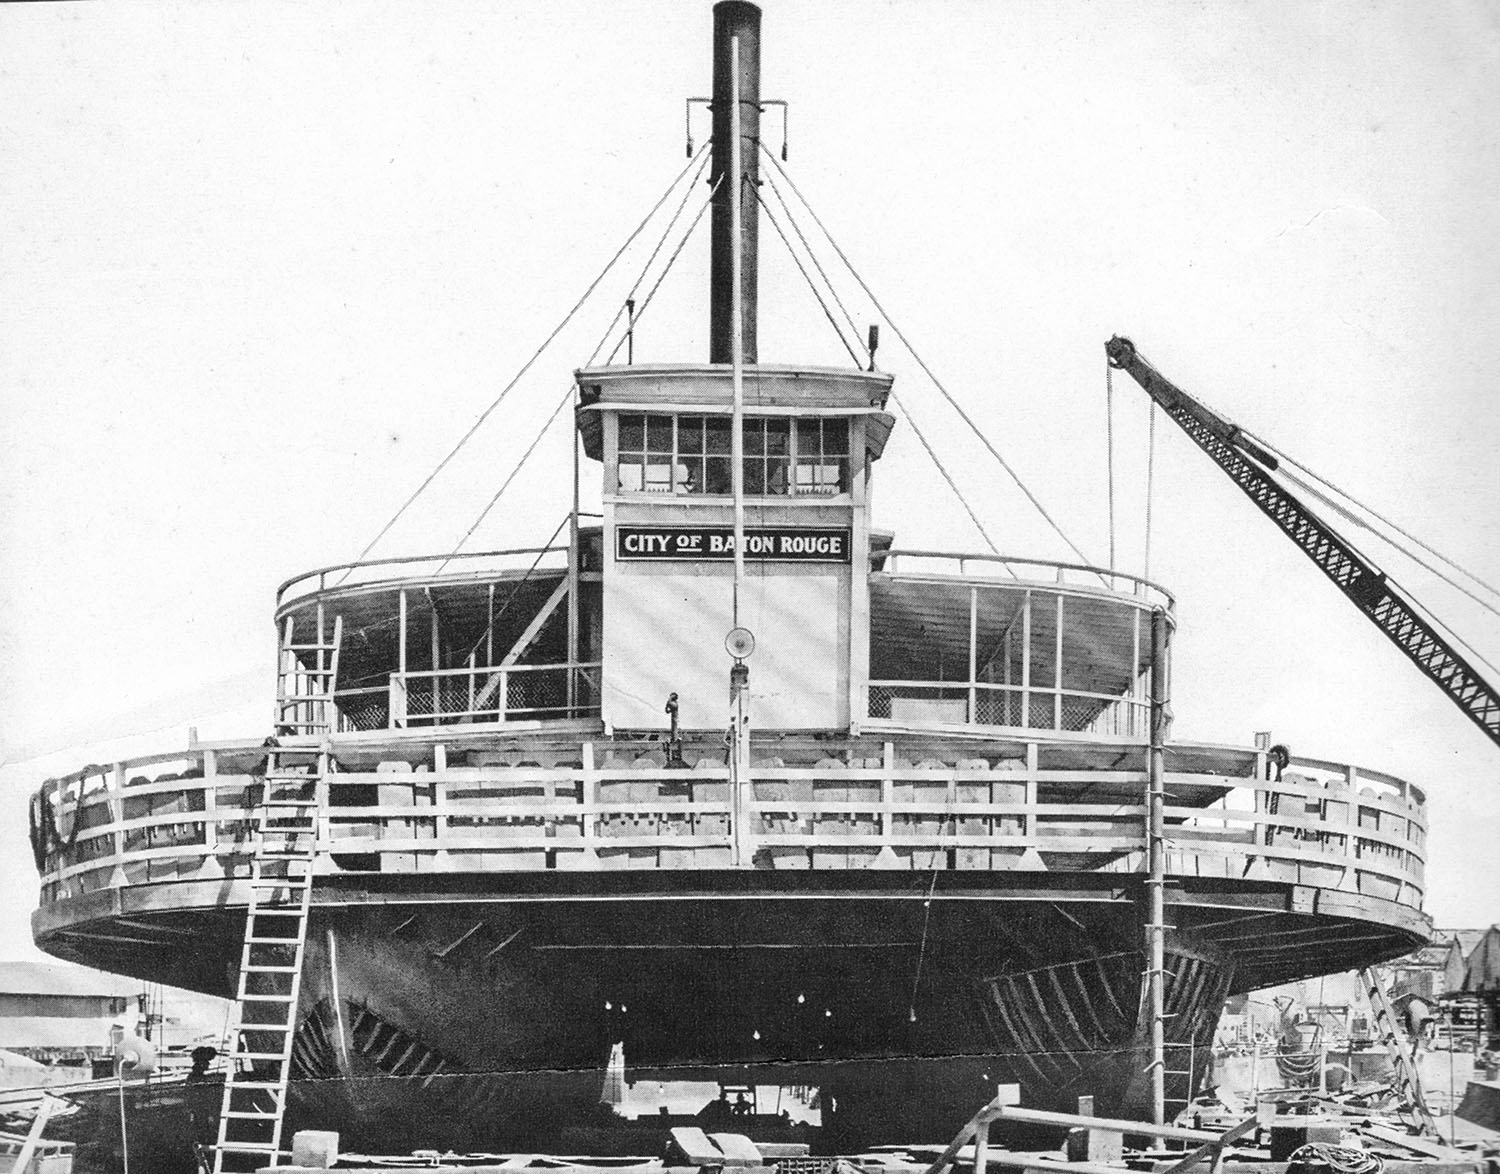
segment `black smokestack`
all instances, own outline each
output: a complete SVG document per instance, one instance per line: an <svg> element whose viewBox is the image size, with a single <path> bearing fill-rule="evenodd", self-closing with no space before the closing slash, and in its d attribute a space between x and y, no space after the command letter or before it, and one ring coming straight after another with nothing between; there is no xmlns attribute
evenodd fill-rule
<svg viewBox="0 0 1500 1174"><path fill-rule="evenodd" d="M714 5L714 67L712 96L713 138L710 182L718 184L713 200L711 226L710 363L733 362L732 264L734 248L740 247L743 308L743 363L757 362L757 281L758 169L760 101L760 8L743 0L722 0ZM739 79L742 185L730 177L731 101L731 37L739 40ZM734 242L731 231L731 199L741 199L741 242Z"/></svg>

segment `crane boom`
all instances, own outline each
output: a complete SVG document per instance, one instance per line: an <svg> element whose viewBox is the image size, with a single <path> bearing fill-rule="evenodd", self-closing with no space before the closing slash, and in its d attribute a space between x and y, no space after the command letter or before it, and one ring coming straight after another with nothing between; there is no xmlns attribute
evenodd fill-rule
<svg viewBox="0 0 1500 1174"><path fill-rule="evenodd" d="M1126 371L1166 413L1396 646L1494 741L1500 746L1500 695L1436 629L1434 625L1387 580L1386 576L1270 475L1279 467L1276 459L1230 423L1169 381L1143 359L1129 339L1116 336L1105 345L1110 366Z"/></svg>

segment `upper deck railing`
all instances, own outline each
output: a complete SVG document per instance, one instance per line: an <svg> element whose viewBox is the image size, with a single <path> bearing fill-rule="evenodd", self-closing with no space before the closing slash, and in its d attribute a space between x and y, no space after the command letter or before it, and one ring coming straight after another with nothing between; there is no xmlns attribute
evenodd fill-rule
<svg viewBox="0 0 1500 1174"><path fill-rule="evenodd" d="M871 553L871 592L919 588L927 597L966 592L968 637L923 635L930 648L897 664L872 658L873 677L864 682L857 723L872 728L1049 732L1073 738L1144 739L1148 727L1149 613L1174 610L1172 594L1154 582L1125 572L1014 556L896 548ZM400 649L425 647L427 640L406 638L406 601L427 596L428 619L440 623L429 589L460 606L469 591L472 607L488 606L491 615L509 608L518 584L539 573L555 583L568 564L566 544L492 551L368 560L317 568L288 580L278 589L278 617L305 613L317 605L364 610L351 631L386 628L403 633L384 663L371 660L368 640L353 647L364 663L345 662L335 689L339 730L369 732L435 726L566 720L600 715L600 661L567 662L556 655L523 665L501 661L504 645L483 653L476 645L462 664L437 661L437 635L427 664L407 664ZM888 641L871 612L871 647L878 650ZM1003 634L980 616L1010 617ZM344 591L366 596L345 606L335 601ZM510 583L502 597L496 589L503 578ZM1103 678L1098 669L1106 661L1113 665ZM389 591L389 601L368 596Z"/></svg>
<svg viewBox="0 0 1500 1174"><path fill-rule="evenodd" d="M737 853L747 868L972 870L1131 873L1143 870L1145 808L1131 795L1145 796L1144 771L1060 769L1044 765L1038 743L1010 747L1023 757L987 758L969 746L947 760L903 761L895 743L863 743L844 754L789 768L777 759L756 761L749 788L736 797L721 757L707 753L687 770L667 768L661 753L581 739L542 765L524 749L462 749L463 739L378 762L349 760L323 783L319 797L320 875L375 873L484 873L552 870L730 868ZM1398 778L1350 766L1300 759L1278 779L1260 778L1265 759L1242 750L1194 748L1194 756L1241 775L1168 770L1167 791L1196 794L1199 804L1166 807L1169 875L1280 881L1386 899L1418 909L1422 899L1426 825L1423 794ZM126 760L49 781L33 799L32 825L45 905L109 889L177 882L221 883L248 877L264 750L247 744ZM1110 788L1116 798L1095 802L1066 799L1085 781Z"/></svg>
<svg viewBox="0 0 1500 1174"><path fill-rule="evenodd" d="M550 545L499 550L396 557L339 563L302 572L282 582L276 590L276 609L307 596L339 588L364 588L441 579L450 582L482 578L501 573L523 571L533 567L551 571L567 564L568 545ZM399 573L389 573L400 567Z"/></svg>
<svg viewBox="0 0 1500 1174"><path fill-rule="evenodd" d="M1078 564L1050 562L1006 556L895 549L871 555L872 583L931 584L939 590L967 592L962 623L968 634L942 656L925 658L926 675L881 676L873 665L862 711L868 727L1026 731L1044 730L1067 737L1144 740L1149 732L1150 612L1159 609L1171 617L1176 602L1166 589L1139 576ZM993 611L1011 617L1001 632L980 619ZM1114 660L1113 671L1100 676L1100 664Z"/></svg>
<svg viewBox="0 0 1500 1174"><path fill-rule="evenodd" d="M1160 607L1171 612L1175 607L1175 600L1171 593L1154 581L1128 573L1082 564L1056 562L999 554L980 554L894 548L870 554L872 570L914 579L934 576L968 578L981 576L1011 586L1050 584L1077 593L1134 596L1149 607Z"/></svg>

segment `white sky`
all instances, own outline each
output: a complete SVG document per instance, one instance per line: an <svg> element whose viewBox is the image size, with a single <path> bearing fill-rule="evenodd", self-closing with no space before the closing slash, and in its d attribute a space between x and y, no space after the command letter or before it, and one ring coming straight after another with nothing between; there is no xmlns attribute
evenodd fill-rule
<svg viewBox="0 0 1500 1174"><path fill-rule="evenodd" d="M41 778L115 753L175 749L194 723L203 737L261 736L270 722L273 587L296 571L352 557L532 352L683 164L683 98L708 92L709 3L450 3L0 5L0 708L6 764L0 771L0 957L27 957L36 883L25 842L24 796ZM1495 134L1500 12L1486 3L785 3L765 4L763 95L791 100L791 172L909 338L1095 560L1107 552L1103 341L1124 332L1169 376L1499 584L1500 151ZM1244 743L1266 728L1299 753L1354 761L1411 779L1431 796L1430 910L1443 926L1500 921L1500 755L1170 424L1159 427L1151 573L1178 595L1177 736ZM463 533L589 353L629 283L631 269L564 335L381 550L393 554L445 549ZM1008 553L1067 556L885 331L881 361ZM911 545L984 548L904 427L878 469L877 520ZM838 345L763 224L762 359L838 364ZM544 539L566 508L567 437L559 427L474 541L490 548ZM705 241L692 244L638 332L638 360L706 359ZM1121 567L1141 569L1146 397L1124 377L1116 385ZM1391 558L1388 568L1497 662L1495 617Z"/></svg>

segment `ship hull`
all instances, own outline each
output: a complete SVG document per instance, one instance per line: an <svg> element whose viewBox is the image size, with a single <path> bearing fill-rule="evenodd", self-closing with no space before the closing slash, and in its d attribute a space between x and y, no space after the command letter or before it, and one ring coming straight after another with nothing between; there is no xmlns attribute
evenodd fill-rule
<svg viewBox="0 0 1500 1174"><path fill-rule="evenodd" d="M823 1110L819 1146L839 1150L950 1136L999 1083L1021 1083L1028 1105L1071 1109L1080 1095L1092 1095L1100 1112L1149 1112L1148 1029L1140 1016L1143 958L1131 939L1139 895L1117 888L1075 895L1004 893L948 875L910 873L844 893L710 882L723 891L531 897L417 906L402 902L323 914L311 924L294 1069L301 1082L293 1101L308 1122L338 1120L368 1147L558 1150L572 1126L611 1118L598 1104L611 1045L623 1044L629 1081L719 1080L723 1083L818 1087ZM1234 966L1211 946L1179 935L1169 951L1170 1094L1185 1105L1194 1067L1202 1068Z"/></svg>

